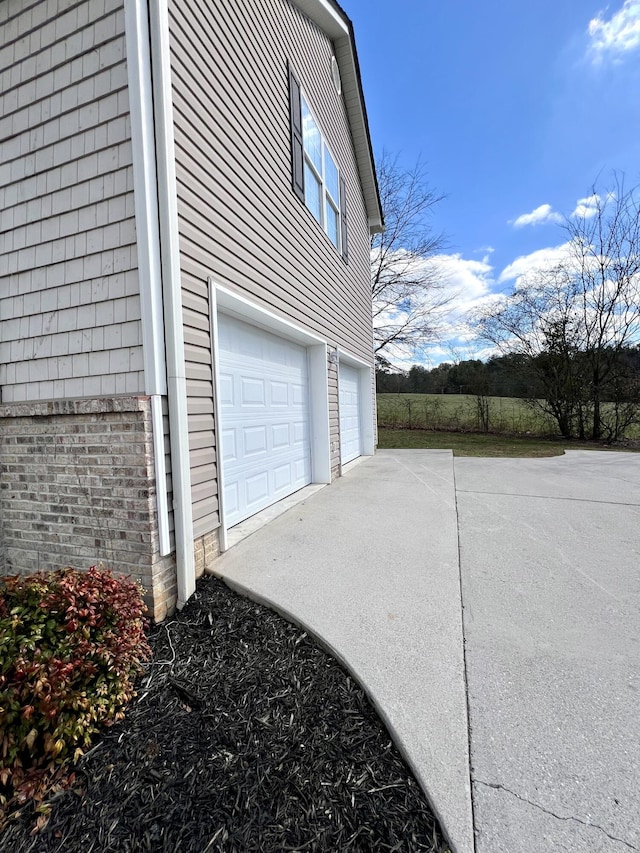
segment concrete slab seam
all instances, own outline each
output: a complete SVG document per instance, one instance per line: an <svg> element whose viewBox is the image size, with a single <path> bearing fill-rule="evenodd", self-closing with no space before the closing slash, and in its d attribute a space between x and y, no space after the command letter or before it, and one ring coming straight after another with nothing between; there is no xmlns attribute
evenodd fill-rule
<svg viewBox="0 0 640 853"><path fill-rule="evenodd" d="M501 497L519 497L529 499L536 499L562 501L568 501L580 503L598 504L616 506L640 507L640 503L631 503L623 502L571 497L572 496L548 495L530 494L502 492L496 492L460 489L459 493L464 494L487 495Z"/></svg>
<svg viewBox="0 0 640 853"><path fill-rule="evenodd" d="M440 825L448 845L452 853L456 853L456 848L449 837L446 827L445 816L441 814L418 768L412 759L411 754L405 747L402 739L389 719L383 707L342 653L329 642L315 629L302 619L263 594L259 593L232 579L220 572L214 571L213 575L221 580L232 590L261 605L266 606L293 624L303 629L324 649L336 659L340 664L355 680L364 692L382 721L391 739L410 768L417 782L424 793L431 808ZM475 838L473 842L475 852Z"/></svg>
<svg viewBox="0 0 640 853"><path fill-rule="evenodd" d="M472 838L473 849L474 853L476 849L476 820L472 768L470 706L465 628L465 618L464 597L462 577L462 564L460 532L460 520L458 508L455 461L455 456L452 463L453 480L453 490L455 507L458 553L458 572L460 591L462 644L466 706L467 741L468 745L469 779L471 796Z"/></svg>

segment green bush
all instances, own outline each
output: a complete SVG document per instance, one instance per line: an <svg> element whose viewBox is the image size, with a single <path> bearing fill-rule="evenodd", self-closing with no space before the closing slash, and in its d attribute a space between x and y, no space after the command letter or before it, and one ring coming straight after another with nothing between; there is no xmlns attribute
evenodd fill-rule
<svg viewBox="0 0 640 853"><path fill-rule="evenodd" d="M150 651L145 635L147 624L141 586L127 579L116 577L109 571L93 567L84 573L70 568L26 577L0 578L0 806L7 807L12 803L41 798L47 782L65 762L77 761L102 725L109 725L122 718L124 706L134 695L134 681Z"/></svg>

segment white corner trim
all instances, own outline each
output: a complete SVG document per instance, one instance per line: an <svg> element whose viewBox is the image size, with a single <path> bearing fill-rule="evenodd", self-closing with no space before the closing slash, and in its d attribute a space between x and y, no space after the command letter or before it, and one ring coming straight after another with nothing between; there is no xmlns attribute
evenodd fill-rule
<svg viewBox="0 0 640 853"><path fill-rule="evenodd" d="M162 397L158 395L151 395L151 403L156 489L156 496L159 538L159 552L161 556L167 556L170 552L170 541L167 490L166 485L166 466L164 448L164 438L162 404Z"/></svg>
<svg viewBox="0 0 640 853"><path fill-rule="evenodd" d="M149 4L155 116L158 192L166 347L171 450L178 595L178 608L182 608L195 589L194 543L189 456L185 358L182 313L178 218L169 33L169 20L167 0L155 0Z"/></svg>
<svg viewBox="0 0 640 853"><path fill-rule="evenodd" d="M164 334L156 166L149 26L146 0L128 0L125 4L125 26L133 169L135 214L145 382L145 393L149 395L166 395L165 339Z"/></svg>

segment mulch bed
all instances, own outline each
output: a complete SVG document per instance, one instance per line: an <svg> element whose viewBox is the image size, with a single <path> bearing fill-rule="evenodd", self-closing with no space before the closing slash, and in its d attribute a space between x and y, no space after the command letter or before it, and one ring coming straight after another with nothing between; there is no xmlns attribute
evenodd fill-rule
<svg viewBox="0 0 640 853"><path fill-rule="evenodd" d="M446 845L425 797L363 692L338 663L301 630L268 609L234 593L215 578L203 578L188 605L174 620L154 628L150 640L155 656L140 681L137 695L124 721L107 730L101 741L79 761L76 771L80 786L54 796L52 817L40 834L30 835L34 817L27 812L8 825L0 839L0 850L13 853L190 853L274 851L446 851Z"/></svg>

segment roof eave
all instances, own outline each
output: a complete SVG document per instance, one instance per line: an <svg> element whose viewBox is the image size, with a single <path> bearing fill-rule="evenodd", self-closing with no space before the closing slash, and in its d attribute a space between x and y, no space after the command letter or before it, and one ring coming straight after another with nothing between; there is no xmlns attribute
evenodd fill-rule
<svg viewBox="0 0 640 853"><path fill-rule="evenodd" d="M338 4L330 0L292 0L308 17L333 40L336 59L340 72L343 96L348 116L356 160L367 213L370 233L380 233L384 228L383 219L372 147L352 22Z"/></svg>

